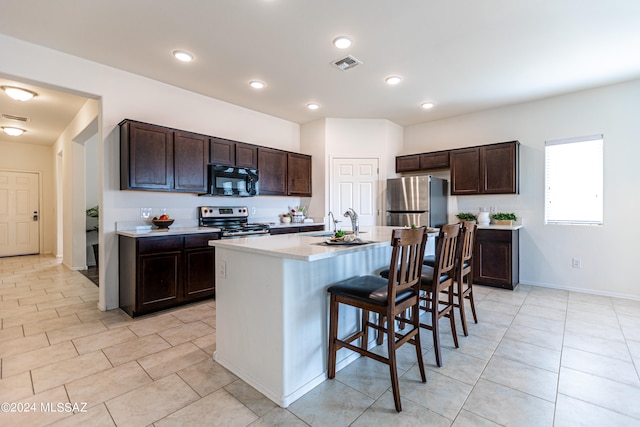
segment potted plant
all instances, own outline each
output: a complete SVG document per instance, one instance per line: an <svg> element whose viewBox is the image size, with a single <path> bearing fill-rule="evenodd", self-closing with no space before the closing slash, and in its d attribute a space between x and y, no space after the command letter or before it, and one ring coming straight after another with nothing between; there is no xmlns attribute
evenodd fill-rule
<svg viewBox="0 0 640 427"><path fill-rule="evenodd" d="M95 231L98 232L99 226L97 221L99 217L99 206L95 206L86 210L86 216L92 218L96 218L96 225L94 225L92 229L88 229L87 232ZM92 245L93 252L95 257L96 267L98 267L99 247L97 243Z"/></svg>
<svg viewBox="0 0 640 427"><path fill-rule="evenodd" d="M477 219L477 215L473 213L467 212L461 212L456 215L456 216L460 222L466 222L464 221L476 223Z"/></svg>
<svg viewBox="0 0 640 427"><path fill-rule="evenodd" d="M514 224L512 223L518 219L514 213L504 213L500 212L498 213L491 214L491 219L493 224L498 225L506 225L510 226Z"/></svg>

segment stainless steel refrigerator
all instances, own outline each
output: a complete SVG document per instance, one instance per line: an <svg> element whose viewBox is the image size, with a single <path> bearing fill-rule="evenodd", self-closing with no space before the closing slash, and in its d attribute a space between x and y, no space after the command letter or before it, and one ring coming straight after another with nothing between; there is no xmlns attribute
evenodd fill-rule
<svg viewBox="0 0 640 427"><path fill-rule="evenodd" d="M448 181L435 177L424 175L398 178L387 180L386 217L386 225L391 226L425 226L437 228L448 222L448 207L447 203L448 193Z"/></svg>

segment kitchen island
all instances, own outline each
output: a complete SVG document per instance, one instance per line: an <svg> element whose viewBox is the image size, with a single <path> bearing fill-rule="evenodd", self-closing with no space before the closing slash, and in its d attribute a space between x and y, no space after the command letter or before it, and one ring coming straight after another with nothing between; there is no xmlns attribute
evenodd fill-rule
<svg viewBox="0 0 640 427"><path fill-rule="evenodd" d="M215 360L282 407L286 407L326 379L328 338L328 295L326 290L332 283L363 274L377 274L389 265L391 253L390 239L393 227L371 227L362 229L361 238L371 244L352 246L331 246L324 244L322 233L307 233L212 241L208 244L216 247L216 345ZM340 310L340 337L356 330L359 320L358 312L349 306ZM337 358L339 370L360 356L342 348ZM428 238L433 241L434 234Z"/></svg>

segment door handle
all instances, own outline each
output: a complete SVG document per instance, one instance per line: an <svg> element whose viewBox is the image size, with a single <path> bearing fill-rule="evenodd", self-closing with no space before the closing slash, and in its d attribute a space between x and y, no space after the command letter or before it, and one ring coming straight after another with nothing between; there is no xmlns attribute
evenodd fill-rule
<svg viewBox="0 0 640 427"><path fill-rule="evenodd" d="M38 221L38 213L39 212L35 211L32 213L34 214L33 217L33 221Z"/></svg>

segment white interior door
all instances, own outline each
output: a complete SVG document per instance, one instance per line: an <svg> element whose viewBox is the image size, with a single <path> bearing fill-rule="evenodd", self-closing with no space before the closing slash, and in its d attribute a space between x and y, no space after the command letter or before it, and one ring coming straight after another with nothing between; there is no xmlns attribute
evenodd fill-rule
<svg viewBox="0 0 640 427"><path fill-rule="evenodd" d="M333 163L331 209L336 217L342 221L343 228L351 228L350 219L342 217L348 208L353 208L359 216L360 227L373 226L377 225L379 212L377 199L379 174L378 159L364 158L334 158Z"/></svg>
<svg viewBox="0 0 640 427"><path fill-rule="evenodd" d="M0 256L9 256L33 254L39 253L39 208L38 204L39 194L38 173L30 173L0 171Z"/></svg>

